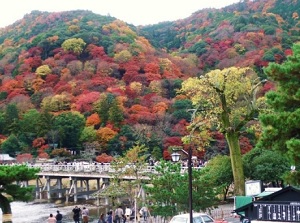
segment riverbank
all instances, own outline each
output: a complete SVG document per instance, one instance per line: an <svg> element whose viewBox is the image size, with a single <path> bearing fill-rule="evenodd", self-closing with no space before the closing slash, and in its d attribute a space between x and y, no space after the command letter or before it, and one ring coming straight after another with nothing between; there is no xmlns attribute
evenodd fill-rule
<svg viewBox="0 0 300 223"><path fill-rule="evenodd" d="M66 205L62 204L58 204L38 201L29 202L28 203L22 202L11 202L12 213L12 217L13 223L36 223L47 222L47 219L51 213L54 215L56 214L57 210L59 210L63 216L63 223L73 223L73 215L72 210L75 206L74 204ZM77 205L82 208L84 206L90 210L90 222L92 223L97 222L98 216L100 216L100 213L105 213L109 210L103 207L97 207L80 201ZM2 222L2 213L0 210L0 222Z"/></svg>
<svg viewBox="0 0 300 223"><path fill-rule="evenodd" d="M89 201L81 200L75 204L71 203L67 204L63 203L51 203L46 200L34 200L36 201L26 203L24 202L11 202L12 211L12 215L13 223L38 223L47 222L47 219L51 213L55 215L58 209L63 215L63 223L73 223L73 215L72 210L76 205L81 208L85 207L89 209L90 213L90 219L89 223L97 223L98 218L101 213L107 213L109 208L102 206L98 207L94 205ZM217 209L212 210L211 215L216 219L223 219L230 223L236 223L240 222L239 218L235 218L231 213L233 209L233 203L220 205ZM147 223L159 223L163 222L163 219L159 218L150 218ZM0 222L2 222L2 213L0 210ZM132 222L127 223L134 223L134 221L130 221Z"/></svg>

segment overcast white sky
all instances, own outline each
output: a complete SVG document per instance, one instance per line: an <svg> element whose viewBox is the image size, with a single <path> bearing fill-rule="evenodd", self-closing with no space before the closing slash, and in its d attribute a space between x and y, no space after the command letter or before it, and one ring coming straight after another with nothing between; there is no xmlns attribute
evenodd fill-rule
<svg viewBox="0 0 300 223"><path fill-rule="evenodd" d="M29 13L33 10L47 11L50 12L66 11L79 9L88 10L101 15L109 15L134 25L145 25L154 24L165 21L173 21L179 19L183 19L191 15L192 13L204 8L220 8L241 1L239 0L9 0L1 4L0 11L0 26L1 28L11 24L18 20L23 18L24 15Z"/></svg>

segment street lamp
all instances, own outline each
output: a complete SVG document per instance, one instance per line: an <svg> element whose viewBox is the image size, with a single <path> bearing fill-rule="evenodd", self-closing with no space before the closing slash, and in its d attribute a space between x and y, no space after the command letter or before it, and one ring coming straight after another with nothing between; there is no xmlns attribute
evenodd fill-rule
<svg viewBox="0 0 300 223"><path fill-rule="evenodd" d="M190 221L188 222L192 223L193 221L193 207L192 190L192 147L190 146L189 145L188 154L185 150L181 149L179 150L181 151L188 155L188 180L189 202L189 217ZM177 162L178 162L180 158L180 154L178 152L174 151L171 155L172 157L172 161Z"/></svg>
<svg viewBox="0 0 300 223"><path fill-rule="evenodd" d="M188 181L189 203L188 201L189 207L189 222L192 223L193 223L193 207L192 188L192 148L191 143L188 150L188 152L182 149L175 150L171 155L172 157L172 161L177 162L178 162L180 158L180 154L176 151L181 151L186 154L188 155ZM192 123L195 117L197 110L198 109L190 109L187 111L192 111L191 122ZM192 135L195 129L193 129L190 133L189 138L190 143L191 141Z"/></svg>

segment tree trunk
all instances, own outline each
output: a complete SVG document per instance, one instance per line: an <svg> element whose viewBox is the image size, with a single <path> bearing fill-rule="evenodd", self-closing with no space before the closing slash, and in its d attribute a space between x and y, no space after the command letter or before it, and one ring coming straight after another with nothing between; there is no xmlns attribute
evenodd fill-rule
<svg viewBox="0 0 300 223"><path fill-rule="evenodd" d="M2 211L2 222L5 223L11 223L12 221L12 213L10 203L8 199L0 193L0 207Z"/></svg>
<svg viewBox="0 0 300 223"><path fill-rule="evenodd" d="M241 152L239 142L239 137L237 133L232 131L230 131L226 133L226 138L229 146L231 162L233 175L234 181L234 189L235 195L239 195L241 196L245 195L245 183L243 166Z"/></svg>

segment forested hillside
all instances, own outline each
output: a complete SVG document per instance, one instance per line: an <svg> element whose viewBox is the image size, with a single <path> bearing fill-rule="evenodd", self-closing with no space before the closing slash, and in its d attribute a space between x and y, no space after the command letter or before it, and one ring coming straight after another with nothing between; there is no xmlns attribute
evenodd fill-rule
<svg viewBox="0 0 300 223"><path fill-rule="evenodd" d="M260 73L262 67L266 66L269 62L282 62L290 53L291 44L295 42L299 41L300 27L299 19L300 9L300 2L295 0L245 0L219 10L215 9L207 9L196 12L187 19L145 27L142 30L143 35L150 40L153 45L157 47L166 49L170 53L178 53L181 57L192 54L196 54L198 59L198 67L204 72L215 67L220 69L231 66L254 66Z"/></svg>
<svg viewBox="0 0 300 223"><path fill-rule="evenodd" d="M213 69L221 69L233 66L240 67L252 67L261 78L266 78L262 70L271 62L282 63L291 52L292 44L300 40L300 3L296 0L262 0L254 1L247 0L221 9L208 9L197 11L188 18L172 22L166 22L144 27L135 27L112 17L98 15L91 12L82 10L56 13L33 11L11 25L0 30L0 133L1 153L8 153L14 156L18 154L31 154L42 158L71 156L69 149L88 159L94 159L98 154L98 161L105 161L106 155L119 155L137 143L146 146L152 157L170 159L169 146L183 146L181 137L189 134L186 127L191 119L188 109L192 108L192 103L186 96L176 93L181 87L181 83L189 77L199 76ZM219 153L228 154L228 149L223 135L212 128L210 145L192 155L207 159ZM252 131L246 131L240 139L243 154L251 149L256 141L256 134ZM262 95L273 87L272 82L267 82L258 94Z"/></svg>

